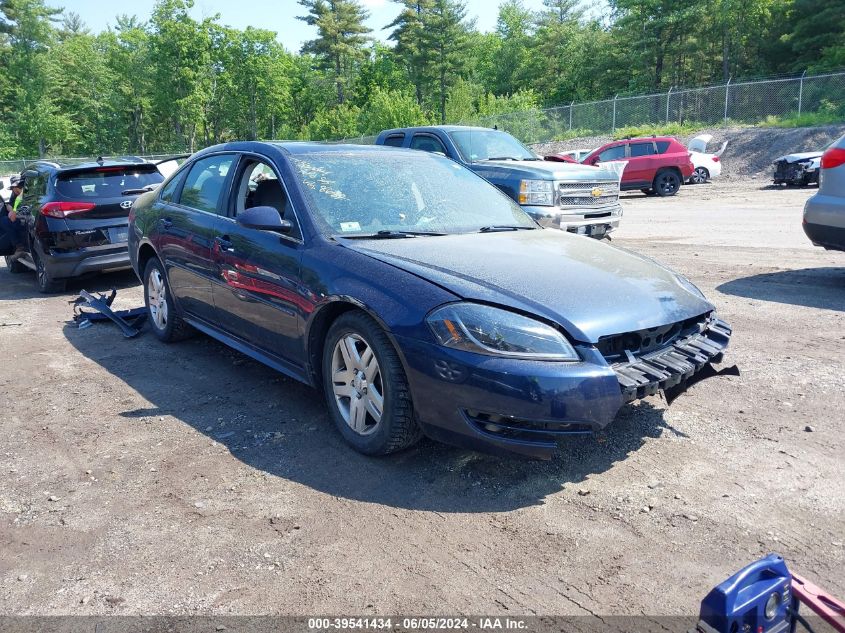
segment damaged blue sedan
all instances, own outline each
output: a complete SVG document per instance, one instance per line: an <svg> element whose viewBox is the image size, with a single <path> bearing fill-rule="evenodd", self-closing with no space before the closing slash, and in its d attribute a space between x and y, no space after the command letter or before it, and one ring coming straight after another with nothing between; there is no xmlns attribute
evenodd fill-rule
<svg viewBox="0 0 845 633"><path fill-rule="evenodd" d="M507 196L468 169L442 156L394 148L304 143L240 142L211 147L196 154L156 190L137 199L130 215L130 258L143 286L152 330L163 341L175 341L197 329L264 363L322 391L336 428L353 448L368 455L383 455L409 447L424 435L463 447L549 459L561 437L605 428L625 403L665 390L678 390L723 356L732 329L715 315L714 306L685 278L651 260L591 239L541 227Z"/></svg>

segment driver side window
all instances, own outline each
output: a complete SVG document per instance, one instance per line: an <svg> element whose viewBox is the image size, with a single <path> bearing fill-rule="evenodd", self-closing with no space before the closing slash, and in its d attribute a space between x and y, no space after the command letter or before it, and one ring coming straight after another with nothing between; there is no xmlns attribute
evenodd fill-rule
<svg viewBox="0 0 845 633"><path fill-rule="evenodd" d="M237 185L234 212L235 217L249 208L267 206L274 208L282 218L292 223L293 227L289 235L301 240L301 235L296 218L285 190L274 169L268 164L262 161L249 159L241 170Z"/></svg>
<svg viewBox="0 0 845 633"><path fill-rule="evenodd" d="M604 162L614 160L625 159L625 144L619 145L606 149L599 154L597 162Z"/></svg>

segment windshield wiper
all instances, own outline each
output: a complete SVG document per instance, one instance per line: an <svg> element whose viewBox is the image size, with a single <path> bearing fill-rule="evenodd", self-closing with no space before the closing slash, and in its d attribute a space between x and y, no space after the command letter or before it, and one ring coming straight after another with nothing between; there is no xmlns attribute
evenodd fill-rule
<svg viewBox="0 0 845 633"><path fill-rule="evenodd" d="M391 230L381 230L372 234L367 234L343 236L338 236L348 239L393 239L410 238L422 236L443 236L447 233L437 232L409 231Z"/></svg>
<svg viewBox="0 0 845 633"><path fill-rule="evenodd" d="M516 225L494 225L490 226L485 226L480 228L478 232L484 233L491 232L507 231L528 230L533 230L537 227L528 226Z"/></svg>
<svg viewBox="0 0 845 633"><path fill-rule="evenodd" d="M153 191L159 185L149 185L142 188L132 189L128 189L121 192L121 195L139 195L148 192Z"/></svg>
<svg viewBox="0 0 845 633"><path fill-rule="evenodd" d="M522 160L522 159L510 156L505 156L501 157L489 157L483 160L494 161L504 161L508 160L517 161Z"/></svg>

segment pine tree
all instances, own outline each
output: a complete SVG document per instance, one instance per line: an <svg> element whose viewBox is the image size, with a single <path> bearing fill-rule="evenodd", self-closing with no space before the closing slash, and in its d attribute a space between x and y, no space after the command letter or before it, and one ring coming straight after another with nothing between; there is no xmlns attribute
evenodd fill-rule
<svg viewBox="0 0 845 633"><path fill-rule="evenodd" d="M429 61L427 68L431 72L441 123L446 123L446 105L449 88L458 80L466 68L469 24L465 23L466 9L464 2L457 0L433 0L431 9L423 15L423 31L421 43Z"/></svg>
<svg viewBox="0 0 845 633"><path fill-rule="evenodd" d="M385 27L394 29L388 38L396 42L394 53L405 66L409 79L414 86L418 105L422 105L424 100L425 71L429 61L423 48L424 14L430 10L433 0L393 0L404 7L396 19Z"/></svg>
<svg viewBox="0 0 845 633"><path fill-rule="evenodd" d="M321 67L331 74L336 86L338 104L343 104L346 99L345 89L350 85L355 63L365 58L366 54L364 47L369 39L366 34L372 31L363 24L370 14L356 0L299 0L299 4L308 10L308 15L297 18L318 29L318 37L305 43L302 48L302 53L311 53L315 55Z"/></svg>

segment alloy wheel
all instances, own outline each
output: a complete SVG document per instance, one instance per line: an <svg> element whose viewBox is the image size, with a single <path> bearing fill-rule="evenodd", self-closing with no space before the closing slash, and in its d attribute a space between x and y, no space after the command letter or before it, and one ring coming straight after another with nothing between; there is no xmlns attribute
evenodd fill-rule
<svg viewBox="0 0 845 633"><path fill-rule="evenodd" d="M698 167L700 168L696 168L692 176L692 181L697 184L701 184L706 182L708 177L707 171L702 167Z"/></svg>
<svg viewBox="0 0 845 633"><path fill-rule="evenodd" d="M153 269L148 277L147 286L148 308L152 319L155 325L159 330L163 330L167 327L168 311L166 288L163 277L159 270Z"/></svg>
<svg viewBox="0 0 845 633"><path fill-rule="evenodd" d="M369 435L376 431L381 421L384 408L384 388L380 366L370 345L358 334L351 333L345 335L338 340L333 351L331 367L332 387L337 407L344 421L355 432L361 435Z"/></svg>
<svg viewBox="0 0 845 633"><path fill-rule="evenodd" d="M36 260L36 270L37 280L40 287L45 287L49 284L49 280L47 275L46 268L43 262L39 256Z"/></svg>
<svg viewBox="0 0 845 633"><path fill-rule="evenodd" d="M673 193L677 188L677 177L671 173L665 173L658 176L657 188L665 195Z"/></svg>

